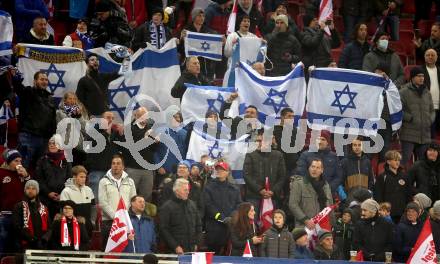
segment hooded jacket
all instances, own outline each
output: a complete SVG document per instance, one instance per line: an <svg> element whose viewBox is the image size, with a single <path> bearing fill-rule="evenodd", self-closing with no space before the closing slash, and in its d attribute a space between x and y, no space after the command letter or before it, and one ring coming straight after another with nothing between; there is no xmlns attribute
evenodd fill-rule
<svg viewBox="0 0 440 264"><path fill-rule="evenodd" d="M343 180L346 192L349 193L352 188L359 187L363 187L371 190L374 180L374 176L370 160L366 154L362 153L363 154L359 157L350 151L348 155L341 161L341 165L343 177Z"/></svg>
<svg viewBox="0 0 440 264"><path fill-rule="evenodd" d="M422 229L424 223L417 219L417 222L415 224L411 223L406 217L396 226L395 230L393 242L393 260L396 262L406 262L411 252L411 250L414 246Z"/></svg>
<svg viewBox="0 0 440 264"><path fill-rule="evenodd" d="M428 160L425 152L425 157L415 162L413 166L408 170L408 177L410 184L412 188L412 194L423 193L430 197L432 201L440 200L440 162L439 158L435 161Z"/></svg>
<svg viewBox="0 0 440 264"><path fill-rule="evenodd" d="M103 178L99 182L98 200L103 212L102 217L103 220L113 220L119 201L120 197L122 197L124 201L126 208L130 208L130 201L133 196L136 195L136 188L134 182L128 175L126 172L122 172L121 180L119 188L116 181L112 174L110 169Z"/></svg>

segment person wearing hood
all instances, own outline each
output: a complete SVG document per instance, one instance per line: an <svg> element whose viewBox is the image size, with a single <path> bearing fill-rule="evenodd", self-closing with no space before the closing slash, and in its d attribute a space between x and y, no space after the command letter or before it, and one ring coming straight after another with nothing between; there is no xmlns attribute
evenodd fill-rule
<svg viewBox="0 0 440 264"><path fill-rule="evenodd" d="M436 252L439 253L440 251L440 201L436 201L433 206L429 211L429 216L430 216L429 220L431 224L432 232L433 237L436 248Z"/></svg>
<svg viewBox="0 0 440 264"><path fill-rule="evenodd" d="M385 202L389 202L392 206L391 213L391 217L396 224L400 221L401 215L404 213L406 205L410 199L409 181L400 165L401 156L399 152L395 150L390 150L385 155L386 162L385 167L385 171L376 178L376 181L373 190L375 200L380 203Z"/></svg>
<svg viewBox="0 0 440 264"><path fill-rule="evenodd" d="M354 227L352 220L352 216L353 212L350 208L345 208L342 214L342 217L338 219L332 230L334 237L335 243L339 251L341 257L346 260L350 260L350 252L352 249L352 243L353 239Z"/></svg>
<svg viewBox="0 0 440 264"><path fill-rule="evenodd" d="M316 226L311 219L328 206L333 204L332 194L330 188L330 186L323 176L324 168L324 164L322 160L315 158L310 163L307 173L302 176L295 176L291 183L289 202L289 208L294 216L295 218L295 227L306 227L312 229Z"/></svg>
<svg viewBox="0 0 440 264"><path fill-rule="evenodd" d="M309 247L309 242L308 235L305 229L304 228L300 228L296 227L292 232L293 240L295 241L294 256L295 259L307 259L311 260L315 259L313 254L308 247Z"/></svg>
<svg viewBox="0 0 440 264"><path fill-rule="evenodd" d="M309 147L309 150L302 152L297 162L296 174L301 176L305 176L310 165L312 160L317 159L322 160L324 169L323 176L330 186L332 193L335 193L339 185L342 183L343 179L342 172L339 160L335 152L331 151L331 136L330 132L326 130L322 130L319 137L316 139L316 143L318 150L313 151L311 147Z"/></svg>
<svg viewBox="0 0 440 264"><path fill-rule="evenodd" d="M87 19L79 19L77 23L76 31L66 36L63 41L62 45L66 47L74 47L86 50L94 48L94 42L87 33L88 23Z"/></svg>
<svg viewBox="0 0 440 264"><path fill-rule="evenodd" d="M61 203L61 213L56 214L53 222L51 228L52 231L49 240L49 247L54 250L77 251L84 251L88 250L89 240L88 232L87 232L85 224L85 218L81 216L76 216L76 203L70 200L66 200Z"/></svg>
<svg viewBox="0 0 440 264"><path fill-rule="evenodd" d="M259 31L265 30L264 29L264 18L258 9L253 0L237 0L238 4L237 17L235 26L235 30L238 30L240 27L240 22L244 16L245 16L249 17L250 21L249 31L255 34Z"/></svg>
<svg viewBox="0 0 440 264"><path fill-rule="evenodd" d="M357 251L361 250L365 261L370 261L385 262L385 252L392 252L393 232L393 224L387 221L378 215L379 205L374 199L367 199L361 204L362 214L362 219L355 225L353 240L353 248Z"/></svg>
<svg viewBox="0 0 440 264"><path fill-rule="evenodd" d="M343 182L345 189L345 191L348 195L350 199L354 190L361 188L372 189L374 178L373 170L371 164L369 157L363 151L363 138L359 136L351 142L351 146L350 144L351 149L346 156L342 159L341 164Z"/></svg>
<svg viewBox="0 0 440 264"><path fill-rule="evenodd" d="M146 203L144 197L139 195L134 195L130 201L131 205L128 212L134 230L134 234L128 234L128 240L129 238L128 244L124 250L124 252L131 253L152 253L155 247L156 243L156 237L154 221L150 217L146 215L145 208Z"/></svg>
<svg viewBox="0 0 440 264"><path fill-rule="evenodd" d="M413 153L415 154L415 159L417 160L423 158L429 143L431 142L431 125L435 119L435 112L432 97L430 92L426 87L424 83L424 76L423 69L418 66L411 69L410 73L411 81L408 83L402 86L399 92L402 103L403 118L402 125L400 132L400 139L402 147L402 162L404 166L408 166L408 163Z"/></svg>
<svg viewBox="0 0 440 264"><path fill-rule="evenodd" d="M300 40L302 45L302 60L307 70L309 66L323 67L327 67L333 60L331 56L331 50L340 46L340 40L339 33L336 31L334 23L331 19L327 21L330 23L329 28L332 36L328 36L323 29L327 26L324 21L318 22L317 18L309 14L305 14L303 18L304 25L304 29L300 36Z"/></svg>
<svg viewBox="0 0 440 264"><path fill-rule="evenodd" d="M206 242L209 250L216 252L216 254L225 254L226 247L229 240L227 223L235 210L242 201L239 189L231 183L229 182L228 177L230 174L230 165L226 162L222 161L215 164L215 178L209 181L206 185L203 194L207 238L206 236Z"/></svg>
<svg viewBox="0 0 440 264"><path fill-rule="evenodd" d="M183 127L182 122L182 116L180 110L178 106L173 105L168 107L165 111L166 124L164 124L163 133L170 137L176 144L182 158L186 157L187 150L187 146L186 141L189 133L188 133L187 129ZM154 153L154 164L158 164L165 159L160 169L158 169L156 177L158 177L155 182L160 183L166 177L170 174L176 173L176 164L180 163L176 155L178 153L173 153L169 147L164 142L159 142L155 152Z"/></svg>
<svg viewBox="0 0 440 264"><path fill-rule="evenodd" d="M39 181L40 189L40 193L39 193L41 201L48 207L51 220L59 211L60 194L64 188L65 181L71 177L71 170L72 168L71 163L66 160L63 149L61 149L62 141L61 135L56 134L49 139L47 153L37 162L37 166L35 172L35 180Z"/></svg>
<svg viewBox="0 0 440 264"><path fill-rule="evenodd" d="M187 88L186 83L195 85L204 86L208 85L209 83L208 79L201 73L200 68L200 64L199 60L197 56L192 56L186 58L185 64L186 68L178 79L175 84L171 90L171 96L175 98L179 98L181 102Z"/></svg>
<svg viewBox="0 0 440 264"><path fill-rule="evenodd" d="M332 232L329 231L325 229L321 229L318 233L318 237L319 243L317 246L314 251L315 260L338 260L342 259L341 257L338 249L334 243Z"/></svg>
<svg viewBox="0 0 440 264"><path fill-rule="evenodd" d="M266 36L267 42L267 56L272 61L273 67L271 71L268 71L268 75L273 76L282 76L287 74L292 71L292 65L296 64L300 61L301 55L301 45L297 38L292 31L289 30L288 16L281 14L275 18L275 23L276 25L272 32Z"/></svg>
<svg viewBox="0 0 440 264"><path fill-rule="evenodd" d="M421 221L419 217L420 215L420 208L416 202L410 202L406 207L404 214L404 217L398 225L396 226L394 235L393 244L393 259L395 262L404 263L406 262L418 238L423 226L424 222Z"/></svg>
<svg viewBox="0 0 440 264"><path fill-rule="evenodd" d="M92 206L96 205L95 204L95 198L92 189L86 185L87 174L87 170L81 165L77 165L72 168L72 178L67 179L65 183L65 187L60 195L60 201L65 201L70 200L75 203L75 215L80 216L85 218L85 223L86 227L89 237L92 237L93 225L92 226L91 216Z"/></svg>
<svg viewBox="0 0 440 264"><path fill-rule="evenodd" d="M295 242L293 238L292 234L285 225L286 216L285 212L280 209L278 209L273 212L273 224L271 228L267 230L264 234L264 239L263 243L261 247L261 257L278 258L294 258L294 254Z"/></svg>
<svg viewBox="0 0 440 264"><path fill-rule="evenodd" d="M389 48L389 37L388 33L384 32L378 32L375 37L373 41L373 48L370 52L365 55L363 62L362 69L369 72L374 72L379 63L384 63L389 66L389 72L388 76L398 88L405 83L405 79L404 72L402 64L398 54Z"/></svg>
<svg viewBox="0 0 440 264"><path fill-rule="evenodd" d="M99 203L102 209L102 224L101 229L103 250L105 249L114 217L117 209L120 198L122 197L126 208L129 208L131 198L136 195L136 187L133 181L124 170L125 168L123 157L119 154L115 154L112 159L111 164L111 168L99 182L99 189L98 193L99 197Z"/></svg>

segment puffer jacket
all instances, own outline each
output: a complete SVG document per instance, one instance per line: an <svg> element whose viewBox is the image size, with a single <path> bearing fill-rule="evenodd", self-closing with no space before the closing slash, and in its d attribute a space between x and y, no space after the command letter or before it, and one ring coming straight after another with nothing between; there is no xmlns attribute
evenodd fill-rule
<svg viewBox="0 0 440 264"><path fill-rule="evenodd" d="M402 64L400 59L396 52L388 48L386 52L383 52L374 47L369 53L365 55L362 68L365 71L374 72L376 68L380 63L384 63L389 66L390 71L388 75L389 77L398 88L405 83L405 79L404 72Z"/></svg>
<svg viewBox="0 0 440 264"><path fill-rule="evenodd" d="M243 169L246 192L246 198L257 199L261 199L260 190L265 189L265 178L268 177L270 186L270 190L274 193L274 198L278 200L282 198L283 194L282 193L283 185L285 182L286 172L283 155L282 153L276 150L272 150L269 152L262 152L257 150L253 152L246 154Z"/></svg>
<svg viewBox="0 0 440 264"><path fill-rule="evenodd" d="M336 153L332 152L330 148L323 150L319 150L316 152L306 151L301 154L299 158L297 163L296 174L299 175L304 176L307 174L309 165L313 159L322 159L324 167L324 172L323 174L324 178L329 184L331 188L332 192L336 192L337 188L341 184L343 180L342 171L340 165L339 159L336 155Z"/></svg>
<svg viewBox="0 0 440 264"><path fill-rule="evenodd" d="M301 56L301 44L295 36L290 30L285 32L276 32L272 33L267 36L267 55L273 64L273 70L267 73L272 76L280 76L284 75L288 73L292 70L292 63L296 63L300 60Z"/></svg>
<svg viewBox="0 0 440 264"><path fill-rule="evenodd" d="M175 252L175 248L179 246L186 252L194 251L200 240L201 231L202 231L201 219L196 206L193 201L189 200L190 199L184 200L180 199L175 196L166 202L159 210L159 217L160 221L159 228L161 237L171 252Z"/></svg>
<svg viewBox="0 0 440 264"><path fill-rule="evenodd" d="M408 178L410 182L410 186L412 187L412 194L423 193L430 197L432 201L440 200L440 160L434 161L428 160L425 152L425 157L415 162L413 166L408 170Z"/></svg>
<svg viewBox="0 0 440 264"><path fill-rule="evenodd" d="M320 207L318 200L318 196L311 183L310 184L309 176L305 177L299 176L295 176L290 186L289 208L294 216L295 218L295 227L304 227L304 221L310 219L316 215L322 210ZM329 184L326 182L323 187L327 199L326 206L333 204L332 194L330 188Z"/></svg>
<svg viewBox="0 0 440 264"><path fill-rule="evenodd" d="M352 188L359 187L363 187L371 190L373 184L374 178L373 172L370 159L363 152L360 158L354 154L350 152L341 162L342 173L343 175L343 181L345 186L345 190L348 194Z"/></svg>
<svg viewBox="0 0 440 264"><path fill-rule="evenodd" d="M343 68L359 70L362 70L363 60L366 54L370 51L370 47L367 41L361 44L358 40L353 40L353 41L346 45L342 51L341 56L340 54L339 60L338 67Z"/></svg>
<svg viewBox="0 0 440 264"><path fill-rule="evenodd" d="M289 232L287 228L283 228L282 230L278 230L275 226L270 228L264 233L265 235L264 242L261 248L261 257L280 258L294 258L294 252L295 242L293 238L292 233Z"/></svg>
<svg viewBox="0 0 440 264"><path fill-rule="evenodd" d="M417 88L411 81L400 88L400 96L402 103L403 119L400 136L400 140L420 144L427 144L431 142L431 125L434 121L435 117L435 113L431 93L424 86ZM418 89L424 89L421 93Z"/></svg>
<svg viewBox="0 0 440 264"><path fill-rule="evenodd" d="M331 37L325 36L325 31L321 29L317 30L306 26L301 34L301 38L303 61L306 70L308 67L313 65L317 67L327 67L332 61L331 53L331 49L339 47L340 43L339 33L335 30L331 30Z"/></svg>
<svg viewBox="0 0 440 264"><path fill-rule="evenodd" d="M423 226L423 222L419 220L414 224L408 221L406 217L396 226L395 230L393 242L393 260L396 262L406 262L411 252L411 250L414 246L421 231Z"/></svg>
<svg viewBox="0 0 440 264"><path fill-rule="evenodd" d="M119 189L110 169L103 178L99 182L99 188L98 192L99 200L100 205L103 211L102 218L104 220L113 220L121 196L123 198L126 208L130 208L130 201L132 197L136 195L136 188L133 179L131 179L125 171L122 175L122 179Z"/></svg>

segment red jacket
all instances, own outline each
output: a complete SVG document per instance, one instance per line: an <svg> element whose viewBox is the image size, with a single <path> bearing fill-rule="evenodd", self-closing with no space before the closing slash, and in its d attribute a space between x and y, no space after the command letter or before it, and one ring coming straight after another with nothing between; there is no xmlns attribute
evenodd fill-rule
<svg viewBox="0 0 440 264"><path fill-rule="evenodd" d="M0 169L0 192L1 196L0 203L0 211L13 211L15 204L22 200L24 192L24 187L26 182L31 177L23 178L14 171L9 170L7 167L3 166Z"/></svg>
<svg viewBox="0 0 440 264"><path fill-rule="evenodd" d="M145 1L143 0L126 0L124 6L126 13L128 21L129 22L133 21L134 19L137 23L137 27L146 21L146 16Z"/></svg>

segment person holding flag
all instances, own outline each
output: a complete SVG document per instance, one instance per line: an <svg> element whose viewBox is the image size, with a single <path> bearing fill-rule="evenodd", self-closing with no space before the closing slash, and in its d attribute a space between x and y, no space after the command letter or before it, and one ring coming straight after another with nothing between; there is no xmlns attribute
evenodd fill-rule
<svg viewBox="0 0 440 264"><path fill-rule="evenodd" d="M129 243L129 239L135 248L134 239L135 235L133 226L126 208L124 199L120 196L115 215L114 220L113 220L108 238L107 242L106 240L105 252L116 252L118 253L123 252Z"/></svg>

